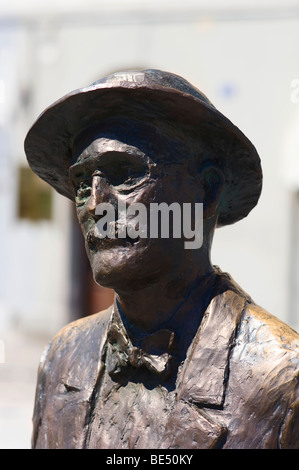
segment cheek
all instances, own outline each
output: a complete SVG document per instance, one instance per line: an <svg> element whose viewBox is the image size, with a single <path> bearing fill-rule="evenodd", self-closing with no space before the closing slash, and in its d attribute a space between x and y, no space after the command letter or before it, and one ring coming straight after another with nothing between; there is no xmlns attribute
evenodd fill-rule
<svg viewBox="0 0 299 470"><path fill-rule="evenodd" d="M195 180L185 175L185 172L178 172L166 175L159 179L146 190L143 195L144 199L149 203L153 202L158 203L164 202L170 205L171 203L176 202L181 204L185 202L200 202L201 197L199 188ZM140 202L144 202L141 199Z"/></svg>
<svg viewBox="0 0 299 470"><path fill-rule="evenodd" d="M77 217L82 231L84 236L86 235L86 234L95 223L94 219L93 218L90 213L86 210L87 203L82 206L78 207L77 205L76 209Z"/></svg>

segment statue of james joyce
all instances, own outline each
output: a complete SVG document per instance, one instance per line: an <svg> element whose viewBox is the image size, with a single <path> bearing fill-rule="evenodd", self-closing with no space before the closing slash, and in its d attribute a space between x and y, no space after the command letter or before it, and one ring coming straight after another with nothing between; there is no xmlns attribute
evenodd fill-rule
<svg viewBox="0 0 299 470"><path fill-rule="evenodd" d="M256 149L240 130L218 111L203 93L179 76L159 70L133 70L111 74L87 87L71 92L46 109L28 132L25 142L26 155L32 170L61 194L75 202L78 218L86 243L86 249L95 281L115 291L114 304L106 310L80 319L64 327L45 350L39 367L34 414L33 448L143 449L250 448L299 448L299 334L257 305L230 276L211 264L210 251L215 228L235 223L248 215L259 199L262 185L262 170Z"/></svg>

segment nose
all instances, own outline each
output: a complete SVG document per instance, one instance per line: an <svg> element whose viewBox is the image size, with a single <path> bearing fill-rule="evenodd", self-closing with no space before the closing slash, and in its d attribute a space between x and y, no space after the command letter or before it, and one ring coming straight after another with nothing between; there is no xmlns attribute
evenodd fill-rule
<svg viewBox="0 0 299 470"><path fill-rule="evenodd" d="M91 194L87 206L87 210L94 218L98 218L96 215L96 209L99 204L105 202L110 202L113 198L113 191L111 187L104 176L100 171L99 173L93 176L92 181Z"/></svg>

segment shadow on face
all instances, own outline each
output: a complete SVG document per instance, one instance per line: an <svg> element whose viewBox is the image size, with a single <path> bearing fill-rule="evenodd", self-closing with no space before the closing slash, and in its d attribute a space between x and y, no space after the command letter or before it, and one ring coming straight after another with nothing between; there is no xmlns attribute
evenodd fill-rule
<svg viewBox="0 0 299 470"><path fill-rule="evenodd" d="M100 129L90 129L77 140L74 155L74 163L70 169L70 176L75 190L78 219L85 238L87 251L95 281L104 286L116 289L129 289L134 283L134 289L158 282L164 277L177 273L190 263L200 263L201 254L207 255L207 249L190 250L185 248L182 211L174 211L174 207L183 208L186 203L193 205L204 202L205 192L213 179L209 173L210 183L203 182L192 159L193 149L172 134L164 135L154 127L146 125L124 125L117 122ZM162 204L170 209L159 214L158 236L152 236L153 219L151 216L153 207ZM190 219L190 229L194 231L196 222L193 215ZM147 229L140 234L140 220ZM143 210L142 219L139 211L133 210L139 205ZM173 231L181 225L180 237ZM166 235L161 233L162 227L168 227Z"/></svg>

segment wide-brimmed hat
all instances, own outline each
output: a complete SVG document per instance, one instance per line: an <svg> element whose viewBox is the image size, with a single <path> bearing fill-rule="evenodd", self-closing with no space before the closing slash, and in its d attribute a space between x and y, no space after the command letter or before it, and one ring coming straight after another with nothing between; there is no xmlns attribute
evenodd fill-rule
<svg viewBox="0 0 299 470"><path fill-rule="evenodd" d="M25 151L30 166L37 175L47 182L61 194L72 200L76 199L69 175L69 169L73 159L73 146L76 139L85 129L96 126L101 127L111 118L130 119L151 124L157 126L169 123L182 134L186 131L186 140L191 135L207 143L210 153L209 162L220 166L225 176L225 187L219 211L218 226L231 224L245 217L257 203L261 192L262 182L262 174L260 159L254 146L248 139L234 124L215 108L205 95L180 76L167 72L149 69L118 72L103 78L85 88L78 89L66 95L47 108L38 118L29 131L25 140Z"/></svg>

